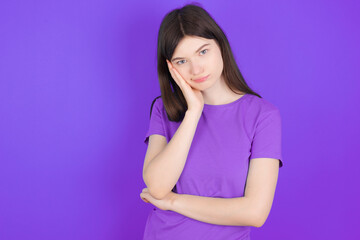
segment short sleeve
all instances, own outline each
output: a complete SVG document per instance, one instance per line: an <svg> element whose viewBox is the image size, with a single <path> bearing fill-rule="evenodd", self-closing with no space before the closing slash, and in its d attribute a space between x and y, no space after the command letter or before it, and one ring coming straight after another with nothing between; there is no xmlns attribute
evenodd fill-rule
<svg viewBox="0 0 360 240"><path fill-rule="evenodd" d="M282 141L281 117L280 112L277 108L260 115L259 120L257 124L251 146L251 152L250 159L257 158L270 158L279 159L279 167L283 166L281 142Z"/></svg>
<svg viewBox="0 0 360 240"><path fill-rule="evenodd" d="M162 135L166 137L166 136L163 124L164 124L162 110L162 101L159 99L155 99L151 108L150 116L150 120L148 129L146 133L144 142L147 146L148 144L149 136L153 134L157 134Z"/></svg>

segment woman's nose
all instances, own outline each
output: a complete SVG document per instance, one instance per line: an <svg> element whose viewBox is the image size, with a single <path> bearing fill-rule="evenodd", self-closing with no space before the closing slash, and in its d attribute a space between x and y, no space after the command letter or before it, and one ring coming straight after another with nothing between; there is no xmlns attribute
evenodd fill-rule
<svg viewBox="0 0 360 240"><path fill-rule="evenodd" d="M203 71L203 66L202 68L201 64L197 63L191 63L191 71L192 75L196 76L200 75Z"/></svg>

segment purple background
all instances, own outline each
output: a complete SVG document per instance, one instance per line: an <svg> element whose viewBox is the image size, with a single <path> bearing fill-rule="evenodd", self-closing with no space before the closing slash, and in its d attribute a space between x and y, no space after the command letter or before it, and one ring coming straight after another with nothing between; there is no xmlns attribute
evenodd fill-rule
<svg viewBox="0 0 360 240"><path fill-rule="evenodd" d="M157 33L161 20L167 12L188 2L184 1L84 1L0 1L0 240L25 239L142 239L147 216L153 205L142 202L139 195L145 185L141 177L146 146L143 142L148 127L151 102L160 93L156 70L156 51ZM360 5L358 1L333 0L329 1L264 1L201 1L202 5L215 19L227 35L239 66L249 86L280 108L283 124L283 148L284 166L280 171L276 193L271 212L264 226L252 229L252 239L359 239L360 190L359 186L360 126L360 27Z"/></svg>

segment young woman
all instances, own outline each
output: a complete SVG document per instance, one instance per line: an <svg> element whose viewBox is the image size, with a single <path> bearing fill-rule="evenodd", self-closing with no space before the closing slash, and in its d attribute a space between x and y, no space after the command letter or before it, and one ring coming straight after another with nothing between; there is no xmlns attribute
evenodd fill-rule
<svg viewBox="0 0 360 240"><path fill-rule="evenodd" d="M155 98L151 106L149 128L145 137L147 148L143 169L143 178L147 187L140 194L142 200L154 206L146 222L144 239L170 240L187 239L236 240L250 239L250 227L261 227L268 217L273 201L279 170L282 166L281 143L281 121L279 109L250 89L239 70L234 58L228 41L222 30L208 13L198 5L190 4L168 13L162 21L158 36L158 74L161 90L161 96Z"/></svg>

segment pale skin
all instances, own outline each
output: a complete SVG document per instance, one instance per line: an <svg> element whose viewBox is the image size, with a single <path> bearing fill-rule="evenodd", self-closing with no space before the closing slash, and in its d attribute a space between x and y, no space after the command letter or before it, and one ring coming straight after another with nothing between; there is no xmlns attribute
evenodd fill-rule
<svg viewBox="0 0 360 240"><path fill-rule="evenodd" d="M144 188L140 194L141 199L145 202L152 204L160 209L173 211L193 219L208 223L220 225L245 226L261 227L265 222L270 212L274 197L278 177L279 167L279 160L271 158L252 158L249 164L249 169L244 196L235 198L215 198L184 194L178 194L171 191L167 193L164 197L156 198L151 195L148 188ZM167 60L169 70L173 78L182 91L188 104L188 111L192 114L199 116L203 110L204 103L214 105L232 102L240 97L228 89L223 80L221 73L223 67L221 53L219 48L215 41L207 39L187 36L179 44L173 53L174 58L180 57L171 63ZM156 138L161 139L162 143L166 145L166 140L164 136L158 135L151 135L149 139L149 145L151 140ZM199 83L192 80L209 75L211 76L204 82ZM195 51L205 44L210 44L197 51ZM209 51L203 51L206 47Z"/></svg>

